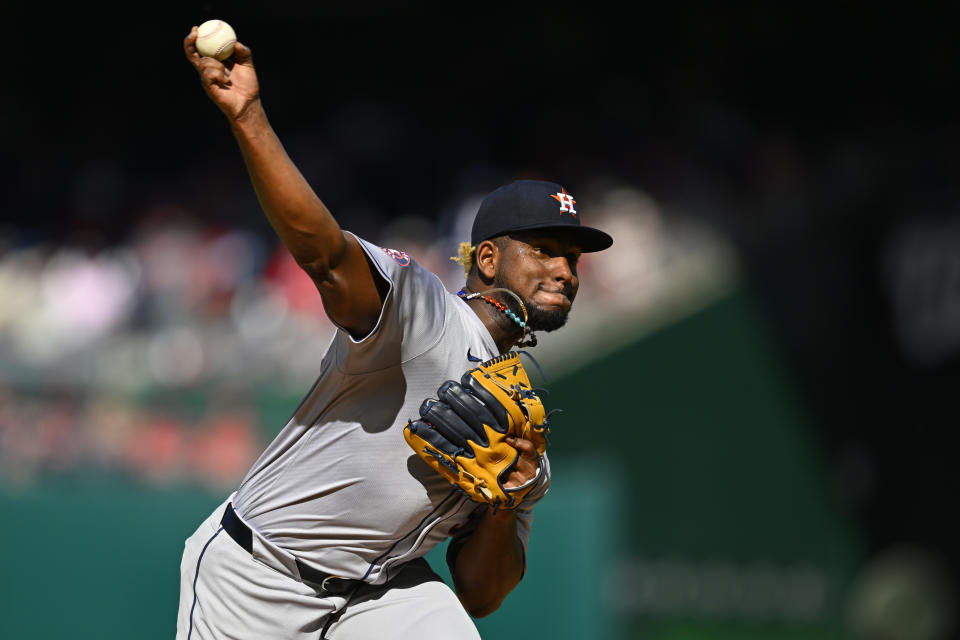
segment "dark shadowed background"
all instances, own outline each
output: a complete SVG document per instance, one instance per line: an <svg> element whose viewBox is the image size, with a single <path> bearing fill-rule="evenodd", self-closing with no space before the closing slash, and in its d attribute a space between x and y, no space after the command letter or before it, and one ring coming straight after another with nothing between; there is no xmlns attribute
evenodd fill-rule
<svg viewBox="0 0 960 640"><path fill-rule="evenodd" d="M480 624L486 636L515 626L524 614L512 600L558 612L550 637L723 638L949 638L954 625L958 548L956 450L948 435L960 422L960 203L956 88L960 53L948 4L916 6L678 3L614 10L595 5L403 6L363 2L169 3L113 11L19 3L9 9L0 110L0 545L20 563L5 563L0 612L2 637L111 637L142 623L144 637L173 635L180 543L235 484L307 390L332 328L263 218L226 122L204 95L180 45L191 25L222 17L253 50L266 112L296 163L345 227L382 245L403 248L455 286L459 275L449 262L481 195L509 180L534 176L564 183L585 219L612 230L616 251L583 264L583 294L568 332L547 337L551 401L569 409L554 437L557 478L531 542L545 581L532 572L503 611Z"/></svg>

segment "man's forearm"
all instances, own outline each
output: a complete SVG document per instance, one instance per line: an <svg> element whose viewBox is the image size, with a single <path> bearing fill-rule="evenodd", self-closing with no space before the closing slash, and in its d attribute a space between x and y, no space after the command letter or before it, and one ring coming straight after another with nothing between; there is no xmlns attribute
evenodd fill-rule
<svg viewBox="0 0 960 640"><path fill-rule="evenodd" d="M336 265L345 250L343 234L337 222L289 157L271 126L258 99L239 117L231 122L232 129L241 151L257 196L268 219L282 241L299 264L309 271L323 272Z"/></svg>
<svg viewBox="0 0 960 640"><path fill-rule="evenodd" d="M468 613L474 617L483 617L497 610L504 599L519 582L523 574L524 564L523 548L517 535L516 512L502 509L496 514L488 513L467 540L457 555L453 576L457 594Z"/></svg>

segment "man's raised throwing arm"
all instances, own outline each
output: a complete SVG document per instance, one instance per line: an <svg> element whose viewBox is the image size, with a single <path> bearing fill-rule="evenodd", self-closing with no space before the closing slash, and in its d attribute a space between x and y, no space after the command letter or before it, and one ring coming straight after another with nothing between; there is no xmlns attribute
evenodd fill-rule
<svg viewBox="0 0 960 640"><path fill-rule="evenodd" d="M259 87L250 49L241 43L236 43L233 57L225 62L199 55L195 45L198 29L194 26L183 42L187 59L196 69L205 92L227 117L241 151L259 201L271 225L296 261L314 281L322 297L327 315L357 338L367 335L375 325L382 307L386 284L368 261L365 253L353 236L346 234L291 160L268 121L260 100Z"/></svg>

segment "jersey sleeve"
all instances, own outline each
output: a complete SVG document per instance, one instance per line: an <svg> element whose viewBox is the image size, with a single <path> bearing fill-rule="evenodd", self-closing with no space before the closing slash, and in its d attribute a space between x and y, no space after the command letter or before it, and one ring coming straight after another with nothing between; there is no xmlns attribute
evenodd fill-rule
<svg viewBox="0 0 960 640"><path fill-rule="evenodd" d="M446 293L444 286L437 276L417 263L410 255L401 250L384 248L355 236L373 266L389 286L376 326L365 336L357 339L341 328L338 335L348 354L341 364L351 373L360 373L384 368L405 362L425 352L438 341L443 332L445 315Z"/></svg>

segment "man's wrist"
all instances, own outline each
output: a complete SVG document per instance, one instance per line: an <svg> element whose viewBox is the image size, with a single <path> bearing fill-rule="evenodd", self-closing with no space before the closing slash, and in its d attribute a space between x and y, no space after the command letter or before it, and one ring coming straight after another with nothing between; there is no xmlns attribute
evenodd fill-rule
<svg viewBox="0 0 960 640"><path fill-rule="evenodd" d="M269 128L269 123L259 97L244 106L240 113L232 117L228 117L231 127L235 134L239 136L255 136L265 128Z"/></svg>
<svg viewBox="0 0 960 640"><path fill-rule="evenodd" d="M492 519L502 525L514 525L517 517L516 511L512 509L498 509L495 513L491 510L488 514L487 517Z"/></svg>

